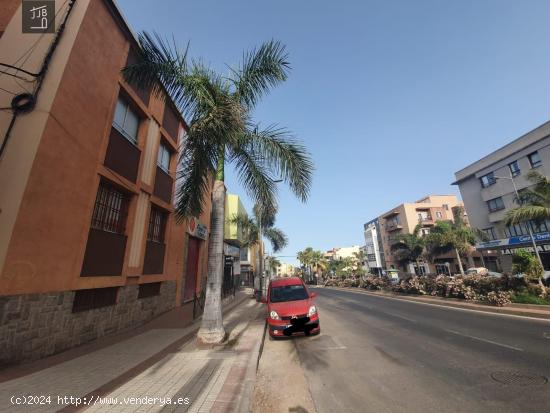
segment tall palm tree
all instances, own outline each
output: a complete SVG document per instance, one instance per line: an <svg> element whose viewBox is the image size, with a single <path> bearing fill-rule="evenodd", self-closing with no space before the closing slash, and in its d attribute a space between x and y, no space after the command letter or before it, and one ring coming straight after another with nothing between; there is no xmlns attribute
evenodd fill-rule
<svg viewBox="0 0 550 413"><path fill-rule="evenodd" d="M313 253L313 248L309 247L308 247L302 251L297 252L297 258L300 262L303 267L308 271L305 271L309 273L311 272L311 268Z"/></svg>
<svg viewBox="0 0 550 413"><path fill-rule="evenodd" d="M403 264L414 262L420 274L420 263L419 259L424 252L425 244L425 239L420 232L422 225L418 223L411 234L400 234L397 239L397 242L391 245L390 249L396 256L399 262Z"/></svg>
<svg viewBox="0 0 550 413"><path fill-rule="evenodd" d="M455 221L437 221L426 240L426 244L428 249L432 255L436 255L453 251L455 253L461 275L465 274L461 259L461 255L470 253L473 245L475 245L476 239L475 232L460 219L455 218Z"/></svg>
<svg viewBox="0 0 550 413"><path fill-rule="evenodd" d="M315 274L317 274L317 280L321 275L322 277L322 271L327 269L327 263L322 252L318 250L314 250L311 255L311 264L315 269Z"/></svg>
<svg viewBox="0 0 550 413"><path fill-rule="evenodd" d="M131 84L150 89L160 97L166 91L182 112L189 126L181 152L178 173L177 214L180 219L200 215L210 186L209 182L214 170L215 178L212 190L212 215L209 248L208 276L204 311L198 335L199 340L206 343L220 343L225 337L221 306L221 288L223 272L223 242L225 195L224 175L226 164L231 163L235 166L240 182L253 200L264 205L275 205L276 193L275 179L279 178L286 182L298 198L305 202L308 196L312 177L313 164L305 148L291 136L287 130L276 126L263 128L252 120L252 113L259 101L275 86L286 81L290 67L284 45L276 41L270 41L243 55L242 63L236 68L231 68L225 77L199 61L189 61L186 50L181 52L173 42L169 42L156 35L141 33L139 39L141 48L138 62L123 69L124 78Z"/></svg>
<svg viewBox="0 0 550 413"><path fill-rule="evenodd" d="M505 221L506 225L512 225L531 220L536 221L542 221L545 219L550 219L550 179L537 171L530 171L526 177L534 184L531 188L520 191L519 207L508 211L505 217Z"/></svg>

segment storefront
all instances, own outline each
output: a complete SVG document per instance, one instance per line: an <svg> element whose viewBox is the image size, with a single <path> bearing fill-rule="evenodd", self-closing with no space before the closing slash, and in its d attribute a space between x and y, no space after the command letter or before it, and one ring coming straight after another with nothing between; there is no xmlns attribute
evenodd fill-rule
<svg viewBox="0 0 550 413"><path fill-rule="evenodd" d="M476 245L476 249L485 252L488 250L497 250L500 254L500 262L503 272L512 272L512 257L515 252L520 249L526 250L532 253L535 251L533 245L530 235L524 235L522 236L516 236L508 238L495 240L479 243ZM550 232L541 232L534 235L537 250L541 259L543 266L546 271L550 271Z"/></svg>

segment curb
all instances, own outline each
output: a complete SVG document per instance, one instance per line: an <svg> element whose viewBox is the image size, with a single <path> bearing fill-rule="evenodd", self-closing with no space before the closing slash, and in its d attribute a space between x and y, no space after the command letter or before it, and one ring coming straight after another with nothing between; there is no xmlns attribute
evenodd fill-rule
<svg viewBox="0 0 550 413"><path fill-rule="evenodd" d="M243 380L243 390L241 394L239 402L237 406L236 412L241 413L249 413L253 395L258 367L264 344L266 333L267 324L265 321L262 331L262 338L257 342L252 351L251 357L249 359L245 376Z"/></svg>
<svg viewBox="0 0 550 413"><path fill-rule="evenodd" d="M455 302L444 302L437 300L433 300L415 296L407 296L369 291L364 290L352 287L323 287L336 290L353 292L361 294L390 298L406 301L414 302L452 308L489 313L533 318L543 320L550 320L550 310L545 315L544 313L525 311L518 311L511 308L501 307L486 307L478 304L474 306L463 303Z"/></svg>

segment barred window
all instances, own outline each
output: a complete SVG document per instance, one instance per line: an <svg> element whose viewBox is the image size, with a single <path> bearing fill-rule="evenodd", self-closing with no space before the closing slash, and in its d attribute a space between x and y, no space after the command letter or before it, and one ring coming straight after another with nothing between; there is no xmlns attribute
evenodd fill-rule
<svg viewBox="0 0 550 413"><path fill-rule="evenodd" d="M164 242L164 235L166 223L167 213L156 207L152 206L150 215L147 240L162 243Z"/></svg>
<svg viewBox="0 0 550 413"><path fill-rule="evenodd" d="M95 229L122 234L124 233L128 206L128 196L105 182L101 182L98 191L92 217L91 227Z"/></svg>

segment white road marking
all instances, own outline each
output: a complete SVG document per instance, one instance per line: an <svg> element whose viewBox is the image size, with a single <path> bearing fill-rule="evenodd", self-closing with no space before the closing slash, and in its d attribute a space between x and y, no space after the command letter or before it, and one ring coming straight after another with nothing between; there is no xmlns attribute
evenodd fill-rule
<svg viewBox="0 0 550 413"><path fill-rule="evenodd" d="M526 319L532 321L536 321L550 323L550 319L545 319L511 314L497 313L479 310L469 309L465 308L461 308L448 306L444 304L441 305L412 300L389 296L382 295L365 291L355 291L347 289L343 289L336 287L330 287L327 289L333 289L339 291L347 292L372 296L393 300L398 300L405 301L411 303L423 305L433 306L450 310L454 310L480 313L491 316L497 316L517 318Z"/></svg>
<svg viewBox="0 0 550 413"><path fill-rule="evenodd" d="M445 329L444 331L457 335L458 335L476 340L488 343L502 347L518 351L524 351L523 349L505 344L486 339L466 334L458 332L453 330Z"/></svg>

